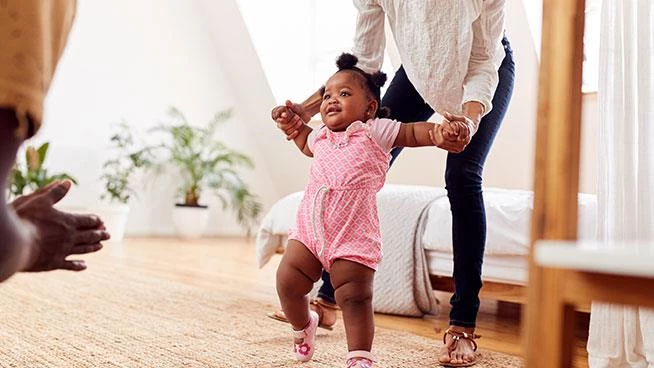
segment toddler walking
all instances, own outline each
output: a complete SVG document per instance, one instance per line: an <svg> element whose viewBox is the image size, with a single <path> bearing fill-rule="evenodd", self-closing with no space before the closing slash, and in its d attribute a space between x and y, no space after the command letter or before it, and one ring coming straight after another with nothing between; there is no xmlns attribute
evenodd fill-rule
<svg viewBox="0 0 654 368"><path fill-rule="evenodd" d="M277 272L277 290L283 310L293 328L293 351L298 360L305 362L312 358L315 348L315 337L319 319L315 311L310 311L308 294L324 269L330 272L336 300L342 311L349 353L346 358L346 368L372 368L374 359L371 353L374 331L372 300L374 272L382 258L380 229L376 203L376 194L383 186L390 159L389 153L393 147L435 146L446 139L457 139L457 126L446 121L441 125L425 122L407 124L383 118L386 109L380 109L380 89L386 81L386 75L380 72L368 74L356 67L357 57L344 53L337 61L338 70L323 87L320 111L323 125L315 130L302 123L294 142L305 155L314 158L310 171L309 181L298 211L295 228L290 232L287 248Z"/></svg>

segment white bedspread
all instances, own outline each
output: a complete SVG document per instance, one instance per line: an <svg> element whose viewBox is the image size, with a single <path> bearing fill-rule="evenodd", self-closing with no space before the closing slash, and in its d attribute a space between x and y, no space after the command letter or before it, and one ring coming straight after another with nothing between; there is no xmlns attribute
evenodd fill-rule
<svg viewBox="0 0 654 368"><path fill-rule="evenodd" d="M428 276L429 272L440 275L450 274L452 245L451 216L449 202L444 188L408 185L395 185L387 184L377 196L383 243L384 258L376 274L375 285L374 307L377 312L418 316L428 313L435 313L437 306L432 294ZM531 217L533 205L533 191L484 188L484 199L487 213L488 229L485 253L486 261L495 256L499 259L512 259L525 268L517 269L513 261L512 266L494 273L499 279L523 285L526 273L526 264L523 259L528 253ZM281 246L285 248L288 230L294 226L296 213L304 193L297 192L279 200L268 212L257 235L256 252L259 267L263 267ZM595 195L579 194L579 239L593 239L596 231L597 200ZM429 251L433 267L438 264L436 270L430 270L425 250Z"/></svg>
<svg viewBox="0 0 654 368"><path fill-rule="evenodd" d="M525 256L529 253L531 218L533 207L533 191L492 188L484 188L484 199L487 221L487 238L484 256ZM452 253L452 220L449 201L445 194L435 200L429 208L428 223L422 238L422 244L425 249L446 253ZM597 196L589 194L582 193L578 194L578 239L595 239L596 234Z"/></svg>
<svg viewBox="0 0 654 368"><path fill-rule="evenodd" d="M384 257L375 276L375 283L373 305L376 312L414 316L437 313L438 301L434 298L429 279L426 258L421 242L428 207L431 202L445 193L444 189L424 186L386 185L377 196L383 242L382 249ZM291 194L277 202L265 216L257 236L256 247L257 260L259 267L263 267L275 253L279 247L285 246L287 230L294 226L296 212L303 194L299 192Z"/></svg>

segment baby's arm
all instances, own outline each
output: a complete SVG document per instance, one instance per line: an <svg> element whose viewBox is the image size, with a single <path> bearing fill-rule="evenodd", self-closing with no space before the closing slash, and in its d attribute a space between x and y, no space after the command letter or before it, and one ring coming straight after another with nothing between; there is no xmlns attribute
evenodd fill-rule
<svg viewBox="0 0 654 368"><path fill-rule="evenodd" d="M401 123L398 134L393 145L396 147L412 147L433 146L435 145L430 137L430 132L436 129L438 125L428 122L418 122L414 123Z"/></svg>
<svg viewBox="0 0 654 368"><path fill-rule="evenodd" d="M312 128L306 125L303 125L297 129L298 133L296 137L295 135L294 141L296 145L300 150L304 154L309 157L313 157L313 153L309 148L308 140L310 134L313 130Z"/></svg>

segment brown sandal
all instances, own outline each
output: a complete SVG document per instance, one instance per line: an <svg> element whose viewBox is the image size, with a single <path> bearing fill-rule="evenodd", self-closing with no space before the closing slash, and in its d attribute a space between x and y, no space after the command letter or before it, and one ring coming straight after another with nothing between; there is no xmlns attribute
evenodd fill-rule
<svg viewBox="0 0 654 368"><path fill-rule="evenodd" d="M461 339L467 340L471 342L473 347L473 351L477 352L477 344L474 340L482 337L481 335L474 333L468 333L460 331L456 331L448 327L443 336L443 344L447 344L446 342L446 338L448 334L452 337L453 342L451 344L448 348L448 354L455 350L458 344ZM439 362L440 365L444 367L469 367L478 363L480 358L480 354L475 354L475 358L469 362L459 363Z"/></svg>
<svg viewBox="0 0 654 368"><path fill-rule="evenodd" d="M314 311L318 314L319 318L319 322L318 327L332 331L333 327L336 321L336 317L331 324L325 323L324 319L325 309L336 311L341 309L337 305L326 302L320 298L312 298L310 302L310 309ZM279 310L267 314L268 317L282 322L289 323L283 310Z"/></svg>

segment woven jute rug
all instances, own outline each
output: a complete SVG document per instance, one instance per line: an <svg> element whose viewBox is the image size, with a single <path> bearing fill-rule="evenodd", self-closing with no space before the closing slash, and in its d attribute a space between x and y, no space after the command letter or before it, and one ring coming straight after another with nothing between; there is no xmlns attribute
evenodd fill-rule
<svg viewBox="0 0 654 368"><path fill-rule="evenodd" d="M19 275L0 285L0 367L299 367L342 367L346 349L344 332L341 322L334 331L319 330L317 351L311 363L299 364L293 360L290 350L291 338L288 325L266 318L264 313L273 309L273 305L255 301L212 288L191 285L155 274L143 274L136 268L109 264L97 265L81 274L61 272L38 275ZM377 328L373 352L379 357L378 367L435 367L438 341L403 332ZM522 365L520 358L482 350L483 361L478 367L513 367Z"/></svg>

